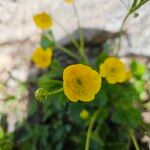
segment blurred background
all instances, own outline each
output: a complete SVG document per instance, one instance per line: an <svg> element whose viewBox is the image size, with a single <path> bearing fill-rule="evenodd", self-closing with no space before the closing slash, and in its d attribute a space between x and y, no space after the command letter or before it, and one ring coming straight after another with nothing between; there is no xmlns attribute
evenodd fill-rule
<svg viewBox="0 0 150 150"><path fill-rule="evenodd" d="M27 91L26 81L29 75L35 74L36 68L29 71L31 59L31 55L34 49L38 46L40 38L41 32L34 24L33 19L32 20L34 14L45 11L51 14L55 20L55 24L52 30L53 30L56 39L61 41L62 38L65 37L65 33L59 28L58 24L60 23L71 33L77 29L77 21L74 15L73 10L71 5L67 5L61 0L0 0L0 69L0 113L1 119L6 117L8 122L8 131L13 131L15 126L16 122L21 121L27 116L28 90ZM103 30L116 33L118 31L130 5L130 0L108 0L110 1L102 0L76 0L76 5L78 12L80 16L82 27L86 28ZM121 56L133 55L139 58L143 62L147 62L147 66L150 67L149 64L150 50L150 3L142 7L138 12L139 16L135 17L131 16L128 20L125 26L126 31L128 36L124 38L123 43L122 49L119 53L120 57ZM150 113L144 113L146 121L150 122Z"/></svg>

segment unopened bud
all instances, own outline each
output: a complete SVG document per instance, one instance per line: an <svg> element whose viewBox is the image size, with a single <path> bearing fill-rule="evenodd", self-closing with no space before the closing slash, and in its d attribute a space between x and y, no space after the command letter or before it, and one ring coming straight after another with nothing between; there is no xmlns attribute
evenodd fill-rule
<svg viewBox="0 0 150 150"><path fill-rule="evenodd" d="M46 99L47 94L48 96L48 91L44 90L46 89L40 88L37 90L36 90L35 94L35 98L39 101L41 101L45 99Z"/></svg>

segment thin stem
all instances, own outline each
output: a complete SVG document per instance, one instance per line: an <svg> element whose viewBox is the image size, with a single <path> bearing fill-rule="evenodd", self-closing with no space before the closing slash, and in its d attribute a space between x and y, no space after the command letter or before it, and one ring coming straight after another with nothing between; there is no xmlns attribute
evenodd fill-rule
<svg viewBox="0 0 150 150"><path fill-rule="evenodd" d="M116 56L121 48L121 44L122 36L123 29L126 22L126 21L130 15L130 11L125 17L123 21L122 22L119 32L119 39L118 48L116 52Z"/></svg>
<svg viewBox="0 0 150 150"><path fill-rule="evenodd" d="M60 89L59 89L49 93L48 93L47 97L48 96L59 93L63 91L63 88L62 88Z"/></svg>
<svg viewBox="0 0 150 150"><path fill-rule="evenodd" d="M135 136L133 131L131 129L130 134L130 135L136 150L140 150L140 149Z"/></svg>
<svg viewBox="0 0 150 150"><path fill-rule="evenodd" d="M73 7L74 13L76 17L79 29L80 43L80 49L81 47L84 48L84 37L83 32L81 26L80 20L78 15L77 10L74 4L73 3Z"/></svg>
<svg viewBox="0 0 150 150"><path fill-rule="evenodd" d="M56 47L57 48L58 48L63 52L74 58L78 60L79 58L79 56L72 52L68 49L62 46L57 44Z"/></svg>
<svg viewBox="0 0 150 150"><path fill-rule="evenodd" d="M69 39L78 50L79 48L79 44L78 43L68 32L60 22L57 21L59 20L57 20L54 18L53 17L54 22L62 29L67 36L68 38L69 36Z"/></svg>
<svg viewBox="0 0 150 150"><path fill-rule="evenodd" d="M56 48L58 48L63 52L76 59L80 59L77 57L79 56L74 53L69 50L71 49L68 49L58 44L56 44ZM51 42L52 37L47 34L44 34L44 36L46 36L48 40L50 40Z"/></svg>
<svg viewBox="0 0 150 150"><path fill-rule="evenodd" d="M141 7L141 6L150 1L150 0L144 0L138 3L137 2L139 1L135 0L133 2L133 3L128 11L128 12L124 19L120 28L120 29L119 33L120 31L119 39L118 48L116 52L116 56L121 48L121 37L123 29L127 19L128 19L128 17Z"/></svg>
<svg viewBox="0 0 150 150"><path fill-rule="evenodd" d="M80 47L79 52L81 56L85 62L86 63L88 64L88 62L89 64L88 59L85 53L85 43L83 31L81 27L80 19L79 18L76 7L75 8L75 4L73 4L73 8L75 16L77 20L79 31L80 43Z"/></svg>
<svg viewBox="0 0 150 150"><path fill-rule="evenodd" d="M88 128L86 140L85 146L85 150L89 150L90 142L91 135L94 124L97 118L100 111L100 107L97 111L96 110L92 117Z"/></svg>

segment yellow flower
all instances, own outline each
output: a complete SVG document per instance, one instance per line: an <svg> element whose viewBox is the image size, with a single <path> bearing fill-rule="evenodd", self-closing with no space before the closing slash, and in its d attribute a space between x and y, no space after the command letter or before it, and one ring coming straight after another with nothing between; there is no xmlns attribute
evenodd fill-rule
<svg viewBox="0 0 150 150"><path fill-rule="evenodd" d="M96 92L97 94L100 89L101 85L101 78L99 74L91 68L85 65L79 64L74 64L76 65L71 65L64 69L63 76L63 82L64 92L66 96L67 96L70 101L75 102L80 101L78 100L85 102L89 102L93 100L95 96Z"/></svg>
<svg viewBox="0 0 150 150"><path fill-rule="evenodd" d="M64 0L66 3L71 4L76 0Z"/></svg>
<svg viewBox="0 0 150 150"><path fill-rule="evenodd" d="M87 110L83 109L80 113L80 117L83 119L87 119L89 116L89 112Z"/></svg>
<svg viewBox="0 0 150 150"><path fill-rule="evenodd" d="M50 17L47 13L43 12L43 13L38 14L33 17L33 19L35 23L37 26L38 27L42 29L47 29L51 27L52 27L53 23L51 16Z"/></svg>
<svg viewBox="0 0 150 150"><path fill-rule="evenodd" d="M48 48L44 50L43 48L38 48L33 52L32 59L33 61L38 68L46 68L51 64L52 56L52 49Z"/></svg>
<svg viewBox="0 0 150 150"><path fill-rule="evenodd" d="M123 62L117 58L113 57L110 57L106 59L102 65L100 65L100 75L105 78L106 78L106 79L110 84L114 84L118 82L121 83L125 81L126 77L126 71L125 66Z"/></svg>

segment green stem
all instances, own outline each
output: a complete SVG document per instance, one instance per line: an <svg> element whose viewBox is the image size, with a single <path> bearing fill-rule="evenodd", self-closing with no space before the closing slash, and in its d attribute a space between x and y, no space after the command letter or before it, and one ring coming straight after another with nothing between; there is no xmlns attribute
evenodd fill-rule
<svg viewBox="0 0 150 150"><path fill-rule="evenodd" d="M94 124L97 118L100 111L100 107L97 111L96 110L92 117L88 128L86 140L85 146L85 150L89 150L90 142L91 135Z"/></svg>
<svg viewBox="0 0 150 150"><path fill-rule="evenodd" d="M120 31L119 35L120 33L119 38L118 49L117 49L116 54L116 56L121 48L121 37L123 29L127 19L128 19L128 17L141 7L141 6L150 1L150 0L144 0L140 2L137 1L139 0L134 0L133 3L128 11L128 12L124 19L120 28L120 29L119 33Z"/></svg>
<svg viewBox="0 0 150 150"><path fill-rule="evenodd" d="M58 48L63 52L74 58L78 60L79 58L77 57L79 56L74 53L69 50L71 49L68 49L58 44L56 44L56 48ZM47 39L51 40L52 36L51 38L48 34L44 34L45 37L47 37Z"/></svg>
<svg viewBox="0 0 150 150"><path fill-rule="evenodd" d="M79 49L79 45L77 41L71 36L61 23L60 23L55 19L53 17L54 22L62 29L67 36L68 38L69 36L69 39L77 49Z"/></svg>
<svg viewBox="0 0 150 150"><path fill-rule="evenodd" d="M87 65L88 63L89 65L88 59L85 53L85 43L83 31L81 27L80 19L79 18L76 7L75 8L75 4L73 4L73 8L75 16L77 19L78 26L79 30L80 44L80 47L79 52L81 56Z"/></svg>
<svg viewBox="0 0 150 150"><path fill-rule="evenodd" d="M57 48L61 50L63 52L74 58L78 60L79 58L79 56L72 52L68 49L62 46L57 44L56 47Z"/></svg>
<svg viewBox="0 0 150 150"><path fill-rule="evenodd" d="M130 135L136 150L140 150L140 149L135 136L133 131L131 129L130 134Z"/></svg>
<svg viewBox="0 0 150 150"><path fill-rule="evenodd" d="M119 32L119 39L118 48L116 52L116 54L117 56L120 49L121 49L121 45L122 35L123 29L126 22L126 21L130 15L130 11L125 17L123 21L122 22Z"/></svg>
<svg viewBox="0 0 150 150"><path fill-rule="evenodd" d="M59 93L63 91L63 88L62 88L60 89L59 89L49 93L48 93L47 97L48 96Z"/></svg>

